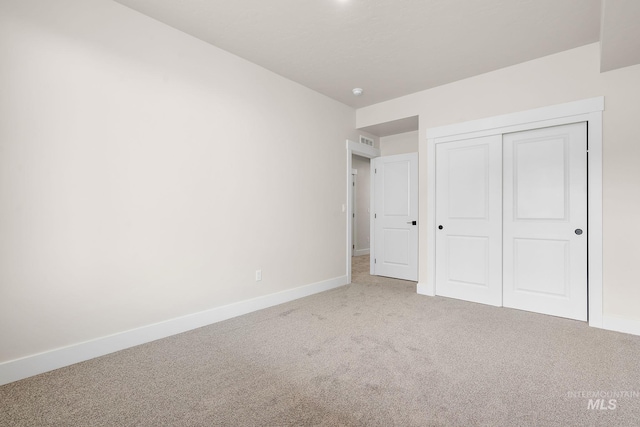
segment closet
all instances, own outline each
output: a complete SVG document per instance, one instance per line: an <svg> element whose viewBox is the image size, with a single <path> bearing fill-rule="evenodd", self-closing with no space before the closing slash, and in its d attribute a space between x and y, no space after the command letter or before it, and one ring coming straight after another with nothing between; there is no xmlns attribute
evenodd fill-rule
<svg viewBox="0 0 640 427"><path fill-rule="evenodd" d="M586 121L461 139L453 139L435 144L435 230L434 278L435 294L474 302L520 309L579 320L588 320L588 177L587 173L588 129Z"/></svg>

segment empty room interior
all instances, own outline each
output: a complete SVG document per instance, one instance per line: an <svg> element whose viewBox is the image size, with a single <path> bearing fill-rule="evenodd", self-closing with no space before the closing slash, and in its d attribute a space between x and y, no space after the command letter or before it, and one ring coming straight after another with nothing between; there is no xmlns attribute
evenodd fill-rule
<svg viewBox="0 0 640 427"><path fill-rule="evenodd" d="M330 0L216 1L194 0L0 0L0 426L640 426L640 61L640 0Z"/></svg>

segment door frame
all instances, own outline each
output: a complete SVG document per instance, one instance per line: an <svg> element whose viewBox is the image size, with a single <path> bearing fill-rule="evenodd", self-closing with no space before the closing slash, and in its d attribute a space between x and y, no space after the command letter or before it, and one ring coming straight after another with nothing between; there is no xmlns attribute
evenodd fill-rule
<svg viewBox="0 0 640 427"><path fill-rule="evenodd" d="M589 326L603 328L602 292L603 288L602 201L602 113L604 109L604 97L597 97L588 99L476 120L426 130L426 140L420 142L421 151L426 149L428 162L427 203L427 273L426 282L418 284L418 294L436 296L435 281L435 146L439 143L451 142L456 140L508 133L582 122L587 122L588 136L588 155L587 159L588 189L588 319Z"/></svg>
<svg viewBox="0 0 640 427"><path fill-rule="evenodd" d="M371 160L381 155L380 150L367 145L349 140L346 140L346 150L347 154L346 169L347 195L346 223L347 227L346 250L346 267L347 283L351 283L352 271L351 264L353 241L352 221L354 208L353 203L353 186L351 185L352 173L352 156L357 155ZM370 227L370 270L373 274L374 245L373 234ZM370 215L373 216L374 212L373 205L373 197L372 196L374 189L372 182L370 194ZM370 219L370 224L373 224L373 218ZM373 173L373 168L370 169Z"/></svg>
<svg viewBox="0 0 640 427"><path fill-rule="evenodd" d="M352 228L351 232L352 238L351 253L351 257L355 256L356 251L357 235L357 219L355 215L354 216L357 205L357 192L358 192L356 183L357 181L357 169L352 169L351 176L351 184L352 192L350 200L350 203L352 207L349 211L351 216L351 222Z"/></svg>

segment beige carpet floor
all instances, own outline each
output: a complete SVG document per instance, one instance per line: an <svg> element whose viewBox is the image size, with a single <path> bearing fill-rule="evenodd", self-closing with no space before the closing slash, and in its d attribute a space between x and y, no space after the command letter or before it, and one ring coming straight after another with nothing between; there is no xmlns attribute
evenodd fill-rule
<svg viewBox="0 0 640 427"><path fill-rule="evenodd" d="M452 426L640 426L640 337L589 328L585 323L520 311L415 294L415 283L368 276L368 257L356 257L351 285L71 366L0 387L0 426ZM604 394L606 409L614 397L615 410L589 408L590 393Z"/></svg>

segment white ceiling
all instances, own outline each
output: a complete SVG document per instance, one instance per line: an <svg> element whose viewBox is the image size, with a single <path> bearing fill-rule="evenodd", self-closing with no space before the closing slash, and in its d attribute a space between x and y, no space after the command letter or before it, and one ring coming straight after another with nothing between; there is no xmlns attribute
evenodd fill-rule
<svg viewBox="0 0 640 427"><path fill-rule="evenodd" d="M120 3L353 107L362 107L529 60L599 41L601 36L601 0L230 0L115 0ZM606 0L610 4L618 4L610 20L616 21L616 14L624 14L625 3L639 4L640 0ZM356 98L351 91L354 87L363 87L364 95ZM609 48L614 52L619 41L614 37ZM640 37L640 30L635 23L636 44ZM619 63L620 59L612 59L612 67Z"/></svg>

